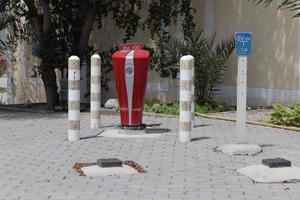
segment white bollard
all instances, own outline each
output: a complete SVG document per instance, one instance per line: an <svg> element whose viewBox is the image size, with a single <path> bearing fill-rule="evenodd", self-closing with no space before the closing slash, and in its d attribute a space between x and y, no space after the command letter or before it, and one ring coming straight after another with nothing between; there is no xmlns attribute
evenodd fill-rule
<svg viewBox="0 0 300 200"><path fill-rule="evenodd" d="M192 102L193 96L192 92L193 78L194 56L189 55L181 57L180 62L180 107L179 128L179 142L185 143L191 141L192 125Z"/></svg>
<svg viewBox="0 0 300 200"><path fill-rule="evenodd" d="M80 59L76 56L71 56L68 60L68 140L71 141L75 141L79 140L80 128Z"/></svg>
<svg viewBox="0 0 300 200"><path fill-rule="evenodd" d="M91 82L90 91L90 107L90 127L94 129L99 128L100 128L100 118L101 112L100 114L101 100L101 59L99 55L98 54L94 54L91 58L91 75L90 84Z"/></svg>

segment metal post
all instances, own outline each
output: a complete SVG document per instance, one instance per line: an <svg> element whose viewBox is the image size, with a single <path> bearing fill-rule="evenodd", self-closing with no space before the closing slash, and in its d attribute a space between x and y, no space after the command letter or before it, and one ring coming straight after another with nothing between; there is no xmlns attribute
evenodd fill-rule
<svg viewBox="0 0 300 200"><path fill-rule="evenodd" d="M194 57L189 55L181 57L180 62L180 108L179 129L179 141L183 143L189 142L191 141L192 125L192 100L193 96L192 93L193 77Z"/></svg>
<svg viewBox="0 0 300 200"><path fill-rule="evenodd" d="M194 128L195 114L194 115L195 111L195 87L194 82L195 82L194 78L195 72L194 64L193 62L192 69L192 101L191 105L192 119L192 128Z"/></svg>
<svg viewBox="0 0 300 200"><path fill-rule="evenodd" d="M80 128L80 59L76 56L71 56L68 60L68 140L71 141L75 141L79 140Z"/></svg>
<svg viewBox="0 0 300 200"><path fill-rule="evenodd" d="M94 129L99 128L100 128L100 118L101 112L100 114L101 100L101 59L99 55L98 54L94 54L91 58L91 75L90 84L91 82L90 89L90 111L90 127Z"/></svg>
<svg viewBox="0 0 300 200"><path fill-rule="evenodd" d="M237 86L237 108L236 117L237 121L236 132L236 141L241 142L240 140L246 141L246 137L245 139L246 133L246 105L247 85L247 56L238 56L238 67Z"/></svg>

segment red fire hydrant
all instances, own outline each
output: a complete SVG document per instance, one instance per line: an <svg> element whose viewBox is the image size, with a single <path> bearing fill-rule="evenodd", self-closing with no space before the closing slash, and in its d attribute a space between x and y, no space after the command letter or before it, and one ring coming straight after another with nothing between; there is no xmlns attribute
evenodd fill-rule
<svg viewBox="0 0 300 200"><path fill-rule="evenodd" d="M128 44L120 45L119 50L114 53L112 57L113 70L114 74L117 95L118 97L120 110L121 128L128 129L133 129L138 130L147 128L142 122L143 108L148 74L149 56L149 52L145 50L142 50L143 46L138 43L132 43Z"/></svg>

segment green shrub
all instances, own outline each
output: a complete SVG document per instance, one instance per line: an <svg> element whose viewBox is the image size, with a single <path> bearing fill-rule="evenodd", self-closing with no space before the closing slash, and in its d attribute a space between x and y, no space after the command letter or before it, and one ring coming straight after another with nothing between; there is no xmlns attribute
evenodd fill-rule
<svg viewBox="0 0 300 200"><path fill-rule="evenodd" d="M230 111L234 111L236 110L235 106L229 105L225 103L217 103L213 101L209 101L211 102L207 102L200 104L195 104L195 112L200 113L210 113L221 112Z"/></svg>
<svg viewBox="0 0 300 200"><path fill-rule="evenodd" d="M271 117L270 122L276 124L281 125L292 126L296 126L300 127L300 104L297 104L291 108L285 107L279 104L275 104L273 105L274 111L271 115Z"/></svg>
<svg viewBox="0 0 300 200"><path fill-rule="evenodd" d="M179 103L165 104L159 104L161 103L157 100L146 100L144 106L144 111L148 112L152 112L157 113L175 115L179 115ZM195 104L195 112L202 113L210 113L217 112L232 111L236 109L234 108L236 107L225 104L226 103L219 104L215 102L207 102L203 104Z"/></svg>
<svg viewBox="0 0 300 200"><path fill-rule="evenodd" d="M159 113L162 114L179 115L179 105L178 103L170 104L159 104L161 103L157 100L146 100L145 104L144 105L144 111L149 112Z"/></svg>

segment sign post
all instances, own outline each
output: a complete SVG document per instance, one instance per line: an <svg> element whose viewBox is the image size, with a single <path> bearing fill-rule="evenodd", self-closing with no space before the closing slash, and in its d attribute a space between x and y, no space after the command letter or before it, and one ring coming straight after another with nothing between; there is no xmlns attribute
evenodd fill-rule
<svg viewBox="0 0 300 200"><path fill-rule="evenodd" d="M248 144L246 136L246 110L247 88L247 56L250 55L252 47L252 33L246 32L237 32L235 36L236 44L236 51L238 58L238 62L237 85L237 107L236 118L237 120L235 136L236 143L234 144L223 145L217 148L218 151L232 155L243 156L255 155L262 152L262 148L256 144Z"/></svg>
<svg viewBox="0 0 300 200"><path fill-rule="evenodd" d="M236 117L237 121L236 128L236 138L237 142L243 142L238 140L241 139L245 140L246 132L246 110L247 88L247 56L250 55L252 47L252 33L246 32L237 32L236 35L236 52L238 56L238 63L237 84L237 108Z"/></svg>

